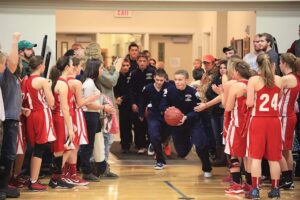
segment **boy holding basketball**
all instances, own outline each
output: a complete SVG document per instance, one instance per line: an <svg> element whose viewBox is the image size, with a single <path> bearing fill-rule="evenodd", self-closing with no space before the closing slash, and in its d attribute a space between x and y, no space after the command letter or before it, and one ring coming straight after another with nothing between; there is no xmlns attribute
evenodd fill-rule
<svg viewBox="0 0 300 200"><path fill-rule="evenodd" d="M163 117L160 111L160 106L161 100L163 96L164 89L170 86L170 83L167 83L166 80L167 75L164 69L159 69L155 71L154 79L154 83L149 84L143 88L142 94L142 98L140 102L139 108L139 117L142 122L146 116L148 127L148 132L150 137L150 141L153 146L156 157L157 162L154 168L159 170L164 168L165 163L166 164L162 148L162 144L168 137L169 133L166 129L166 125L163 119Z"/></svg>
<svg viewBox="0 0 300 200"><path fill-rule="evenodd" d="M179 157L186 157L190 151L193 145L195 145L197 154L200 159L202 163L202 169L204 173L204 177L208 178L212 176L211 171L212 170L208 152L207 148L208 144L208 139L204 131L203 126L202 118L205 117L200 113L194 112L194 107L200 102L197 91L191 87L187 85L189 76L187 70L179 70L175 72L175 87L171 86L164 90L164 94L160 106L161 111L164 112L170 107L175 107L179 109L184 115L180 122L177 126L171 126L170 129L176 151Z"/></svg>

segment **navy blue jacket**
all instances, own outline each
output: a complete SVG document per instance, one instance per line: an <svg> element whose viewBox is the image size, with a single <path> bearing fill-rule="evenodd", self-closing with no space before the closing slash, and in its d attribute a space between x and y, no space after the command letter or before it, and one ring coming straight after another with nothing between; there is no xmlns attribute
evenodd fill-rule
<svg viewBox="0 0 300 200"><path fill-rule="evenodd" d="M173 106L179 109L183 114L187 116L187 121L196 120L199 118L200 114L194 111L194 107L197 106L197 103L200 103L199 96L196 90L188 85L184 90L178 90L175 86L171 86L164 90L164 93L163 98L161 102L160 107L161 112L163 112L169 107Z"/></svg>
<svg viewBox="0 0 300 200"><path fill-rule="evenodd" d="M154 75L155 71L152 69L148 67L143 71L138 68L130 73L130 99L132 104L134 104L139 105L142 97L142 91L144 87L145 86L149 84L154 83Z"/></svg>
<svg viewBox="0 0 300 200"><path fill-rule="evenodd" d="M164 91L164 90L170 86L171 86L171 84L167 82L165 82L160 90L161 91L157 91L155 87L154 88L154 83L145 86L142 92L142 98L139 105L139 117L144 117L144 113L147 106L150 115L158 118L162 118L162 114L160 108L160 104L163 97Z"/></svg>
<svg viewBox="0 0 300 200"><path fill-rule="evenodd" d="M130 79L130 74L129 72L125 74L120 73L116 86L113 88L114 92L115 98L122 97L123 100L121 105L119 105L119 108L122 108L126 106L131 106L130 99L130 89L129 85Z"/></svg>

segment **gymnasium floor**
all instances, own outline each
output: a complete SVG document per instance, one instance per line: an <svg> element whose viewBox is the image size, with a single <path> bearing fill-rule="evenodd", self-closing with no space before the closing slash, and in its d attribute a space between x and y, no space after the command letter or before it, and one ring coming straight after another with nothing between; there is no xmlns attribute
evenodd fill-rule
<svg viewBox="0 0 300 200"><path fill-rule="evenodd" d="M90 183L87 188L83 186L68 190L56 190L50 189L45 192L28 192L27 189L23 189L20 200L54 200L52 199L61 200L169 200L182 199L187 200L191 199L204 200L230 200L243 199L244 195L224 195L224 189L229 185L221 181L226 174L226 168L214 168L213 173L213 178L207 179L203 178L201 170L197 160L191 161L184 164L183 160L177 161L173 161L163 170L154 170L153 165L154 161L150 159L148 160L119 160L111 153L111 161L112 171L120 175L120 178L112 180L103 179L98 183ZM294 183L296 188L294 191L283 191L281 200L293 200L300 199L299 181ZM261 199L267 199L268 186L262 188ZM42 183L48 183L48 179L42 179ZM187 161L194 158L189 157Z"/></svg>

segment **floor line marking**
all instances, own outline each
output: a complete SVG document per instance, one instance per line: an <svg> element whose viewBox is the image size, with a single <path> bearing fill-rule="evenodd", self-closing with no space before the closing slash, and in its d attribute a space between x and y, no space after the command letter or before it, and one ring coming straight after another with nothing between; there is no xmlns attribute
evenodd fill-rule
<svg viewBox="0 0 300 200"><path fill-rule="evenodd" d="M182 196L177 199L191 200L195 198L189 197L187 196L172 184L168 181L163 181L166 185L172 189L180 195L180 196Z"/></svg>

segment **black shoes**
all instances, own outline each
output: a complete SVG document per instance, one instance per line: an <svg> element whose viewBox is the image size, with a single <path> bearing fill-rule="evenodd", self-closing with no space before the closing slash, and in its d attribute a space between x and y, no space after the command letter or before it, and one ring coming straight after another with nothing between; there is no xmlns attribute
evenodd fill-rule
<svg viewBox="0 0 300 200"><path fill-rule="evenodd" d="M1 195L1 194L5 194L6 198L18 198L20 195L20 193L18 189L12 186L8 186L8 187L4 189L0 189L0 200L1 198L1 196L5 196L3 195ZM3 199L5 199L4 197Z"/></svg>
<svg viewBox="0 0 300 200"><path fill-rule="evenodd" d="M60 178L57 180L53 180L55 179L51 178L49 184L50 187L54 189L70 189L74 187L74 185L72 184L67 183L67 182Z"/></svg>

